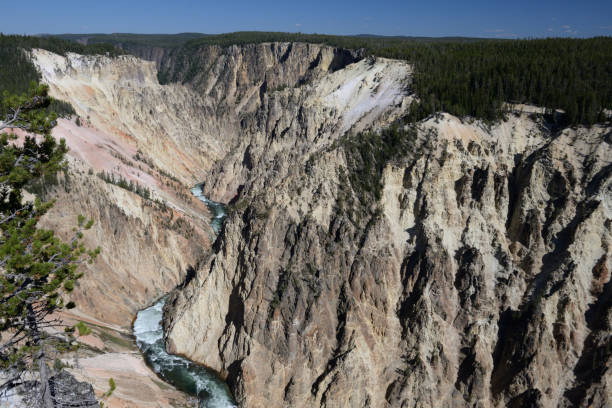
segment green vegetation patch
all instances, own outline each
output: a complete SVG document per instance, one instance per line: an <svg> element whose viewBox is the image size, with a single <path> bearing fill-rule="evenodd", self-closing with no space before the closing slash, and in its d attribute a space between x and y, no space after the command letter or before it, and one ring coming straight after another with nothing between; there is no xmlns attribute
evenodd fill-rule
<svg viewBox="0 0 612 408"><path fill-rule="evenodd" d="M99 44L110 44L118 48L128 51L135 48L150 47L171 48L180 46L189 41L207 36L206 34L198 33L159 34L143 34L125 33L97 34L61 34L52 36L55 38L72 41L91 46Z"/></svg>
<svg viewBox="0 0 612 408"><path fill-rule="evenodd" d="M341 191L338 200L338 210L349 210L349 216L356 207L360 211L369 211L370 206L381 199L383 187L382 180L382 173L387 164L412 152L417 135L417 130L413 127L407 127L396 124L379 132L366 132L342 139L340 143L344 150L349 172L348 176L343 173L340 175L344 186L348 182L352 188L352 194L346 189ZM360 214L354 214L355 221Z"/></svg>
<svg viewBox="0 0 612 408"><path fill-rule="evenodd" d="M113 173L107 173L103 171L97 174L98 177L107 183L115 185L123 189L127 190L136 194L147 200L151 200L151 194L150 189L145 186L140 185L139 183L135 183L131 180L127 180L120 175L117 176Z"/></svg>
<svg viewBox="0 0 612 408"><path fill-rule="evenodd" d="M85 336L91 334L91 330L84 322L80 321L75 325L75 327L80 335L78 336Z"/></svg>

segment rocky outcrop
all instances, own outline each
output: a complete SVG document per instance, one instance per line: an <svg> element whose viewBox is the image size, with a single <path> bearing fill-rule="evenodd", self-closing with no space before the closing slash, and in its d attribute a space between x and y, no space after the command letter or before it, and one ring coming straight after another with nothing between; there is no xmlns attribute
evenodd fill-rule
<svg viewBox="0 0 612 408"><path fill-rule="evenodd" d="M64 370L51 377L49 382L51 391L51 395L55 405L59 408L80 407L88 407L97 408L100 406L94 393L93 388L90 384L78 381L71 374Z"/></svg>
<svg viewBox="0 0 612 408"><path fill-rule="evenodd" d="M61 370L49 379L50 393L55 406L59 408L68 408L72 407L89 408L101 408L91 385L85 382L80 382L71 374L65 370ZM9 390L4 394L0 400L0 407L15 408L27 408L35 406L41 406L40 398L40 383L37 381L26 381L25 383Z"/></svg>

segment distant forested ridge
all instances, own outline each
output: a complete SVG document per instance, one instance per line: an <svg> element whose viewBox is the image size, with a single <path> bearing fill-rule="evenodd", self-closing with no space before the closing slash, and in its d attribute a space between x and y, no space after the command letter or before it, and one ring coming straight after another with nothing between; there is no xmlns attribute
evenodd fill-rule
<svg viewBox="0 0 612 408"><path fill-rule="evenodd" d="M115 33L111 34L65 34L53 35L53 37L65 40L73 41L91 46L97 44L110 44L118 48L126 50L143 47L153 47L170 48L180 46L191 40L207 36L206 34L196 33L162 34L142 34L120 33Z"/></svg>
<svg viewBox="0 0 612 408"><path fill-rule="evenodd" d="M498 119L503 114L502 103L507 102L532 104L549 108L565 110L565 124L591 124L606 120L604 109L612 109L612 38L582 39L553 39L460 43L442 43L415 45L399 54L415 64L415 90L422 99L420 108L426 113L445 111L460 116L468 115L489 120ZM384 53L390 56L396 54L395 50L391 49Z"/></svg>

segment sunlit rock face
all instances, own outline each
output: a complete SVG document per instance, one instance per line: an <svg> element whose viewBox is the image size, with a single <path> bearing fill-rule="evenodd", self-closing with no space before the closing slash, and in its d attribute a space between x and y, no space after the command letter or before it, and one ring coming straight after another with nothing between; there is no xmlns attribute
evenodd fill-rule
<svg viewBox="0 0 612 408"><path fill-rule="evenodd" d="M612 213L610 127L569 129L553 134L526 116L513 116L491 127L478 122L468 124L446 114L420 123L412 146L384 168L382 196L361 220L337 209L347 196L363 196L346 180L352 169L342 143L316 147L298 155L293 148L277 148L273 161L259 160L237 198L212 255L189 285L171 296L174 311L167 322L169 348L224 372L238 401L247 407L270 406L483 406L605 406L609 404L610 322L611 217ZM269 147L281 142L263 138Z"/></svg>
<svg viewBox="0 0 612 408"><path fill-rule="evenodd" d="M216 48L206 55L215 61L215 69L211 68L206 88L196 77L187 85L174 84L159 85L155 64L132 56L113 58L103 56L59 55L42 50L34 50L31 57L53 97L70 102L77 112L81 126L62 118L53 132L56 137L65 138L69 147L70 186L48 187L58 203L44 221L65 236L69 236L79 213L96 219L93 230L86 235L87 245L102 247L101 254L75 292L79 312L105 323L128 329L136 312L181 282L189 268L195 268L208 249L215 233L209 224L208 207L189 194L189 188L203 181L207 195L220 201L228 202L249 174L249 167L241 164L244 157L254 157L257 152L244 152L261 133L257 126L262 104L293 92L308 94L315 110L333 108L333 103L320 108L317 99L323 93L314 91L311 82L318 78L330 76L334 80L320 81L329 88L342 85L342 77L329 75L360 57L348 51L315 45L293 44L269 44L222 51ZM153 200L163 203L165 208L103 181L96 177L101 171L150 189ZM305 97L297 96L291 103L294 114ZM282 115L282 104L274 103L275 115ZM403 95L384 95L401 103ZM353 93L367 96L364 88ZM100 304L97 299L109 300Z"/></svg>
<svg viewBox="0 0 612 408"><path fill-rule="evenodd" d="M155 55L156 65L178 84L158 85L155 65L133 57L107 58L34 54L54 95L70 101L89 125L129 151L142 151L154 166L180 181L190 197L181 196L155 168L115 162L123 174L146 183L194 227L197 239L169 229L162 216L128 193L103 184L85 184L76 197L67 192L57 210L72 214L83 210L72 203L88 201L94 214L111 202L118 210L101 220L93 242L117 242L106 249L120 277L145 280L137 285L110 285L122 310L134 310L180 282L189 264L197 271L168 298L165 322L167 349L214 368L225 376L239 405L246 407L443 406L610 406L611 258L611 128L599 126L551 131L542 123L523 114L492 125L441 114L418 123L413 140L382 167L380 199L350 181L367 155L356 158L348 140L359 132L383 128L405 114L411 101L411 67L404 62L369 58L323 46L300 44L264 44L229 48L203 47L197 55L199 69L189 75L178 54ZM205 196L229 204L228 215L209 253L207 242L214 239L205 205L189 195L187 189L199 183ZM95 159L82 148L82 177ZM104 274L82 284L108 285ZM121 242L140 248L136 258ZM153 294L144 281L159 281ZM134 267L142 262L152 262L136 273Z"/></svg>
<svg viewBox="0 0 612 408"><path fill-rule="evenodd" d="M154 64L131 56L112 58L101 56L84 56L70 53L65 57L42 50L33 50L32 55L33 61L40 71L44 82L50 85L51 95L71 103L80 117L82 122L110 136L115 140L135 146L158 167L188 184L202 178L211 163L223 156L227 147L220 135L231 134L214 120L213 107L209 101L200 97L189 88L178 84L162 86L157 82L157 72Z"/></svg>

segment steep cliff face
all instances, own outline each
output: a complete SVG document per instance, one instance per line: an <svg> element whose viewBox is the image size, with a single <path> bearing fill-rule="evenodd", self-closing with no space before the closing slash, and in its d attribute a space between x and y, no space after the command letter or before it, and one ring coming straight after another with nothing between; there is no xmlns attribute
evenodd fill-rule
<svg viewBox="0 0 612 408"><path fill-rule="evenodd" d="M169 82L178 82L191 85L201 93L214 97L217 105L233 105L241 101L252 106L264 92L282 87L293 87L304 84L329 72L333 72L362 59L361 53L353 51L314 44L296 43L263 43L238 46L223 47L212 45L187 50L179 48L166 51L161 58L155 58L161 76Z"/></svg>
<svg viewBox="0 0 612 408"><path fill-rule="evenodd" d="M162 73L172 81L167 85L158 85L156 64L129 55L115 58L70 54L64 57L42 50L34 50L32 55L45 83L49 84L54 97L71 102L80 117L88 124L136 147L158 167L186 183L191 184L209 179L213 165L245 146L244 138L264 128L258 123L269 116L261 106L267 104L270 94L274 95L286 88L305 87L313 81L360 59L359 53L319 45L279 43L223 48L214 46L204 47L191 55L175 54L168 50L144 52L144 56L158 61ZM301 102L300 92L295 92L294 100L277 102L275 116L285 115L281 107L290 105L297 113ZM233 155L230 163L235 162Z"/></svg>
<svg viewBox="0 0 612 408"><path fill-rule="evenodd" d="M238 193L245 188L263 192L270 188L270 179L273 173L279 176L295 171L295 164L306 165L311 155L316 155L343 135L385 125L398 117L409 105L413 97L409 90L411 67L404 62L380 59L376 60L362 60L334 73L328 74L303 86L264 93L255 114L241 115L241 138L228 154L211 169L210 176L205 184L206 193L217 200L227 202L238 199Z"/></svg>
<svg viewBox="0 0 612 408"><path fill-rule="evenodd" d="M309 83L331 70L357 59L352 53L318 45L268 44L225 50L212 46L209 57L215 64L208 73L206 86L159 85L155 63L128 56L115 58L69 54L65 57L42 50L33 50L32 58L56 98L68 101L74 106L83 126L76 126L74 121L60 120L54 134L67 140L71 155L70 184L53 190L59 201L47 218L50 226L68 236L73 226L70 222L80 212L98 220L89 245L103 247L90 279L82 280L83 289L76 292L81 311L87 315L123 327L129 326L135 312L181 282L187 269L196 265L202 253L207 250L212 232L207 224L207 210L203 204L189 195L189 187L204 180L206 184L223 186L216 195L229 199L248 176L250 166L240 164L245 155L255 156L254 152L244 153L253 138L262 138L270 130L257 124L271 110L276 121L291 122L291 117L284 116L283 105L297 112L309 94L313 113L322 116L312 96L318 94ZM151 190L150 201L102 181L96 176L100 171ZM291 86L301 85L289 101L289 91L267 90L266 80L275 84L282 80ZM384 95L386 103L402 101L402 94ZM339 77L325 86L340 86L343 79ZM268 97L269 93L279 95L280 103ZM98 300L106 297L114 300L101 305ZM237 98L244 99L243 104L235 103ZM243 96L254 95L252 102ZM365 68L356 75L365 75Z"/></svg>
<svg viewBox="0 0 612 408"><path fill-rule="evenodd" d="M43 81L50 85L52 96L71 103L84 123L103 132L120 142L135 146L159 168L187 183L192 183L203 178L211 164L226 154L227 145L222 136L232 133L216 120L211 104L189 88L179 85L160 86L157 80L157 73L154 63L141 60L132 56L123 56L115 58L69 54L66 58L43 50L33 50L33 61L41 72Z"/></svg>
<svg viewBox="0 0 612 408"><path fill-rule="evenodd" d="M358 188L350 175L361 170L348 141L331 144L298 162L290 148L276 152L274 163L245 184L211 256L196 278L170 300L169 347L224 373L242 406L486 406L605 406L609 404L610 316L611 162L610 128L568 129L556 134L523 115L489 128L479 123L468 124L446 114L420 124L398 154L383 167L381 200Z"/></svg>
<svg viewBox="0 0 612 408"><path fill-rule="evenodd" d="M258 160L273 160L275 152L295 143L295 157L302 157L308 149L303 146L321 142L318 138L331 133L330 127L338 126L341 114L350 112L358 118L349 118L344 122L353 124L363 114L355 109L364 99L365 90L373 91L373 84L382 80L384 89L390 93L376 92L379 97L386 97L372 115L376 117L393 102L401 104L408 84L397 82L406 79L407 64L397 62L393 64L402 72L394 72L388 80L383 77L385 63L378 64L375 69L370 69L372 61L366 62L358 52L312 44L290 43L266 43L260 44L228 47L204 46L187 54L179 49L167 52L158 64L161 77L172 83L186 84L214 107L214 115L220 123L229 124L223 137L228 153L212 167L205 180L205 192L216 200L226 202L233 198L238 190L258 167ZM338 104L330 100L335 95L342 100ZM354 88L367 84L362 90ZM360 106L367 111L372 107ZM368 118L365 123L370 123L373 118ZM358 98L351 103L350 97Z"/></svg>

